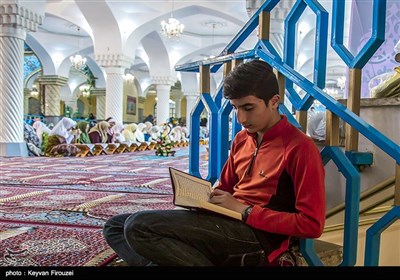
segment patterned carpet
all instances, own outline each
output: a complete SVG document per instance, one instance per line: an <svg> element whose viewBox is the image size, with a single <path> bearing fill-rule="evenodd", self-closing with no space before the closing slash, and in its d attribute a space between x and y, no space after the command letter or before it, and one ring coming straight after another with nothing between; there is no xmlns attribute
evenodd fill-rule
<svg viewBox="0 0 400 280"><path fill-rule="evenodd" d="M176 152L175 157L159 157L154 155L154 151L148 151L81 158L70 157L60 158L35 157L21 158L0 158L0 266L103 266L115 261L116 255L106 243L102 235L102 226L107 219L114 215L150 209L174 209L168 166L187 171L188 167L188 147L175 148ZM202 155L200 164L202 175L206 176L208 163Z"/></svg>
<svg viewBox="0 0 400 280"><path fill-rule="evenodd" d="M66 190L38 189L31 190L26 188L14 187L8 187L0 191L0 206L0 220L32 222L38 223L65 224L79 226L102 226L103 222L114 215L146 209L173 209L172 199L172 195L137 194L110 192L103 192Z"/></svg>
<svg viewBox="0 0 400 280"><path fill-rule="evenodd" d="M1 243L0 256L0 266L100 266L115 258L115 254L108 246L102 236L102 232L101 228L63 227L52 225L29 224L21 223L0 222L0 239Z"/></svg>

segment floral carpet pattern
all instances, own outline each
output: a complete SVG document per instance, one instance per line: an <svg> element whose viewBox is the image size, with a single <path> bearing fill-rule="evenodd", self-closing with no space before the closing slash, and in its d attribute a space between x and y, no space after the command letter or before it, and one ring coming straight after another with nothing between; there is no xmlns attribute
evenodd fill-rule
<svg viewBox="0 0 400 280"><path fill-rule="evenodd" d="M155 156L153 151L148 151L81 158L69 157L59 158L37 157L0 157L0 266L103 266L115 259L116 255L103 239L102 228L106 220L114 215L154 209L174 209L171 186L168 167L173 167L187 172L189 163L188 147L175 148L176 152L174 157L163 157ZM201 157L200 162L201 174L206 176L208 162Z"/></svg>
<svg viewBox="0 0 400 280"><path fill-rule="evenodd" d="M0 266L100 266L115 257L115 253L110 248L102 237L102 228L64 227L49 225L0 222L0 239L1 243L0 258Z"/></svg>

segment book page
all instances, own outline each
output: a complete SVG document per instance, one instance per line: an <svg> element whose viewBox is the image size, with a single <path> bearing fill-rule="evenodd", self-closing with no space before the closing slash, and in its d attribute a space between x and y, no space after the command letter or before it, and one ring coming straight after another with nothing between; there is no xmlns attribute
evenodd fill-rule
<svg viewBox="0 0 400 280"><path fill-rule="evenodd" d="M208 201L210 194L212 190L211 183L205 180L201 179L189 174L175 170L171 174L173 178L175 187L175 197L183 197L201 201Z"/></svg>
<svg viewBox="0 0 400 280"><path fill-rule="evenodd" d="M241 220L241 213L208 202L209 197L212 190L212 186L211 182L173 168L169 168L173 187L174 189L174 205L192 208L199 208L218 213L240 220Z"/></svg>

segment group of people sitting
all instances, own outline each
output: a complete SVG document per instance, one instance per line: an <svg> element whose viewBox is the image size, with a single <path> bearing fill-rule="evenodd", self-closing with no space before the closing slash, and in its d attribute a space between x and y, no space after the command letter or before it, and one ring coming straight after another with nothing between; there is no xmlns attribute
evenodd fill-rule
<svg viewBox="0 0 400 280"><path fill-rule="evenodd" d="M25 122L24 125L24 137L28 147L29 155L43 156L75 156L80 150L76 144L116 143L131 142L136 142L140 143L147 142L155 142L159 141L162 134L167 135L172 142L189 141L189 130L185 127L177 126L173 127L167 124L161 127L148 122L136 124L136 123L125 124L119 123L111 117L101 121L95 122L91 122L84 120L76 122L72 119L64 116L51 130L40 120L35 120L32 126Z"/></svg>

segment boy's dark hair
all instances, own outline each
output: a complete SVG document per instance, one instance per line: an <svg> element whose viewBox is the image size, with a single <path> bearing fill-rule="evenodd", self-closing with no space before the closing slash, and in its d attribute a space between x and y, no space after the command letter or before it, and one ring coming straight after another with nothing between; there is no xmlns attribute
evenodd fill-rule
<svg viewBox="0 0 400 280"><path fill-rule="evenodd" d="M264 61L260 60L254 60L241 64L233 69L226 77L224 81L223 94L226 99L237 99L252 95L264 100L265 104L268 104L268 102L274 95L279 94L279 86L275 75L271 66Z"/></svg>

